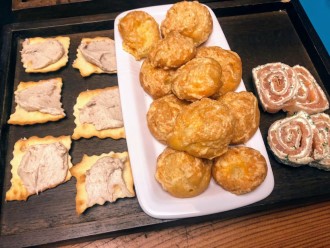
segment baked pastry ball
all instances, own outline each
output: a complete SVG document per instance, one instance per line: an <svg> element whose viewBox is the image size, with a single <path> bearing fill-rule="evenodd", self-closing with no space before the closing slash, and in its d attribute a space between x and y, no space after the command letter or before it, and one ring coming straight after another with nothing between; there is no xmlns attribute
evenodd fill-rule
<svg viewBox="0 0 330 248"><path fill-rule="evenodd" d="M232 51L223 49L220 47L214 46L209 47L201 47L197 49L196 57L200 58L201 57L209 57L214 59L221 65L222 69L222 73L221 80L223 84L219 91L219 95L222 95L226 93L231 91L235 91L241 81L242 75L242 63L240 58L238 54Z"/></svg>
<svg viewBox="0 0 330 248"><path fill-rule="evenodd" d="M151 103L150 107L147 113L147 121L148 127L153 136L159 141L166 144L167 137L170 132L172 132L177 116L188 103L179 99L175 95L171 94L158 99L157 99Z"/></svg>
<svg viewBox="0 0 330 248"><path fill-rule="evenodd" d="M200 45L207 40L211 33L213 28L213 21L208 9L203 5L195 1L193 2L183 1L175 4L169 9L164 20L161 24L161 31L164 38L172 31L178 31L183 35L192 38L196 46Z"/></svg>
<svg viewBox="0 0 330 248"><path fill-rule="evenodd" d="M265 159L262 154L258 151L248 147L239 146L230 148L226 153L219 157L215 159L212 169L212 175L217 184L226 190L238 195L244 194L249 192L257 188L264 180L266 176L267 172L267 164Z"/></svg>
<svg viewBox="0 0 330 248"><path fill-rule="evenodd" d="M175 70L165 70L161 68L157 68L152 65L148 59L145 59L141 67L140 73L139 75L140 83L145 92L149 94L153 99L156 99L169 94L171 93L171 83L170 78L174 71Z"/></svg>
<svg viewBox="0 0 330 248"><path fill-rule="evenodd" d="M164 190L171 194L173 196L182 198L193 197L199 195L207 189L210 182L211 175L212 161L210 160L197 158L188 154L184 152L176 151L167 147L159 156L157 160L157 165L155 177L158 182L160 183Z"/></svg>
<svg viewBox="0 0 330 248"><path fill-rule="evenodd" d="M234 127L234 119L228 106L218 101L207 98L204 98L189 105L177 116L173 130L168 136L167 142L168 146L176 150L185 151L191 155L201 158L213 159L213 158L221 155L228 150L228 146L232 139Z"/></svg>
<svg viewBox="0 0 330 248"><path fill-rule="evenodd" d="M160 38L160 33L158 24L152 16L147 13L143 11L132 11L122 18L119 22L118 28L123 40L123 49L134 56L136 60L140 60L143 58L147 57L150 51Z"/></svg>
<svg viewBox="0 0 330 248"><path fill-rule="evenodd" d="M154 47L150 53L148 57L151 63L155 67L159 67L165 69L177 68L184 64L190 60L195 57L196 51L193 40L191 38L183 36L179 33L174 31L170 33L163 39L158 42Z"/></svg>
<svg viewBox="0 0 330 248"><path fill-rule="evenodd" d="M173 75L171 79L172 85L172 91L178 98L191 101L195 101L205 97L211 96L218 92L222 85L221 76L221 67L219 63L215 60L211 58L194 58L178 69Z"/></svg>
<svg viewBox="0 0 330 248"><path fill-rule="evenodd" d="M234 132L231 144L239 144L246 143L254 134L257 130L259 126L260 122L260 111L259 111L257 98L250 92L243 91L238 93L236 92L229 92L219 98L218 100L227 105L231 110L232 114L235 118Z"/></svg>

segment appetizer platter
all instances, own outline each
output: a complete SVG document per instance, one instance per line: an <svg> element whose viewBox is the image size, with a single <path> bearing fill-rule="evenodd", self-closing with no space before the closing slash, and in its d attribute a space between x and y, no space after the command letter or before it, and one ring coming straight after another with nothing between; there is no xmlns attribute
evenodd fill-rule
<svg viewBox="0 0 330 248"><path fill-rule="evenodd" d="M312 160L300 166L288 166L286 162L308 161L287 157L269 146L275 143L275 139L268 141L269 131L287 128L284 124L289 116L282 110L272 114L264 111L253 76L253 69L266 64L280 62L291 67L301 66L308 70L324 94L325 99L329 102L329 63L323 47L299 5L294 1L286 2L269 0L258 3L251 1L235 1L215 2L201 1L208 9L212 17L213 31L201 47L216 46L238 53L242 63L242 76L236 92L248 92L257 99L260 116L259 129L243 144L238 144L242 151L231 149L223 159L217 161L214 176L200 194L185 198L172 196L155 177L158 155L161 165L166 163L166 156L173 153L162 133L157 139L147 125L147 113L153 101L150 93L161 99L162 92L150 90L150 85L140 85L139 76L143 60L137 61L133 56L122 49L122 38L118 30L118 21L132 10L116 13L106 13L81 17L49 19L31 22L20 22L6 25L2 31L2 38L0 86L1 102L0 116L1 120L1 154L0 183L1 190L0 223L0 247L30 246L74 240L99 235L115 235L124 231L151 226L156 227L214 219L229 218L282 205L312 202L329 198L330 174L324 168L326 150L314 153ZM37 185L36 189L26 193L21 185L20 175L12 173L12 165L16 170L26 150L18 147L27 147L33 144L48 144L61 141L66 150L67 167L70 172L64 178L50 186ZM86 173L93 174L90 165L105 157L120 160L124 167L126 192L105 202L86 198ZM221 172L225 164L238 154L249 154L256 158L260 155L245 151L245 147L254 147L266 160L267 173L258 186L251 186L248 191L232 189L229 185L222 185ZM78 118L86 103L93 101L107 89L115 90L119 87L125 127L116 127L107 132L95 130ZM64 43L64 59L57 64L39 72L29 69L29 64L22 63L22 52L27 38L33 42L56 37L66 37ZM26 88L32 88L45 82L55 82L46 89L55 88L60 96L54 101L58 114L27 114L24 108L19 107L14 97ZM106 48L115 41L118 71L114 69L113 62L109 68L93 62L83 55L90 52L88 45L93 42L101 42ZM327 130L323 123L328 120L329 109L322 107L320 113L300 114L296 117L302 123L312 123L309 127ZM170 6L153 6L155 2L148 1L139 6L160 24ZM220 101L230 102L238 95L234 94ZM131 181L129 163L132 169L135 187ZM181 161L190 160L189 156L184 155ZM176 94L185 97L177 87ZM114 59L111 51L106 59ZM153 69L147 63L145 71ZM184 151L173 151L176 156ZM169 101L174 99L170 94Z"/></svg>

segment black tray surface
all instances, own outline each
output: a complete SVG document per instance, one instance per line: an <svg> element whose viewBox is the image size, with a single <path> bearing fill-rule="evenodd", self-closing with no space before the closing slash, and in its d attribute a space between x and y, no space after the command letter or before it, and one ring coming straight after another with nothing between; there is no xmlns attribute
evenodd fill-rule
<svg viewBox="0 0 330 248"><path fill-rule="evenodd" d="M277 163L269 151L269 155L275 179L275 187L270 196L263 200L246 207L222 213L183 220L164 220L152 218L143 212L136 198L118 200L116 203L108 203L103 206L94 206L78 217L75 212L75 198L76 190L74 177L68 182L55 188L30 197L27 202L4 202L5 193L10 187L12 151L16 140L25 137L51 135L55 136L72 134L74 127L73 107L79 93L88 89L102 88L118 84L116 75L93 75L87 78L82 78L77 70L72 67L78 45L83 37L107 36L113 38L114 19L117 13L61 19L28 23L19 23L7 25L3 31L3 48L1 56L1 86L0 90L2 102L0 111L1 121L1 157L0 180L1 192L0 247L26 246L37 245L100 235L115 235L130 230L137 230L143 227L158 227L186 222L194 223L211 219L218 219L245 214L281 205L329 199L330 193L330 173L309 167L293 168ZM329 75L319 53L312 44L318 44L318 38L306 36L304 25L294 5L290 1L259 5L223 7L220 3L210 3L209 5L217 15L231 49L239 54L243 63L243 77L247 90L256 93L252 81L251 69L258 65L278 61L291 65L300 64L309 69L324 90L329 89ZM15 106L13 94L20 81L35 81L54 77L63 77L62 100L67 117L63 120L30 126L13 126L6 123ZM20 58L21 43L25 38L38 36L47 37L59 35L69 36L71 40L68 65L57 72L42 74L28 74L24 72ZM73 164L79 162L84 154L93 155L111 151L120 152L127 150L125 139L116 140L91 138L73 141L70 153ZM265 142L269 126L275 121L285 117L285 113L269 114L262 112L260 129Z"/></svg>

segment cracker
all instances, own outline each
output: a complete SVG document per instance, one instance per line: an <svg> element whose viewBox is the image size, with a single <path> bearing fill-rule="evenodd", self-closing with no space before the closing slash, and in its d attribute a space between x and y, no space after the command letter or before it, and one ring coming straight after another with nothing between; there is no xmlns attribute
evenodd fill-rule
<svg viewBox="0 0 330 248"><path fill-rule="evenodd" d="M60 42L63 46L65 52L62 58L56 62L45 67L40 69L35 69L29 68L28 64L23 64L24 69L25 67L25 72L30 73L44 73L58 70L62 67L66 65L68 61L68 55L70 43L70 39L71 38L67 37L58 36L53 38ZM45 41L48 39L52 39L50 38L46 38L36 37L34 38L28 38L30 44L40 43Z"/></svg>
<svg viewBox="0 0 330 248"><path fill-rule="evenodd" d="M85 77L89 76L94 73L99 74L104 73L113 74L117 72L116 70L110 72L106 72L96 65L91 63L86 60L81 52L78 47L77 52L77 57L72 66L80 71L81 76ZM83 38L81 42L82 43L88 43L94 41L104 40L106 39L113 40L107 37L96 37L94 38Z"/></svg>
<svg viewBox="0 0 330 248"><path fill-rule="evenodd" d="M74 106L74 111L73 115L75 116L75 121L76 127L72 135L72 139L76 140L82 138L90 138L95 136L101 139L107 138L111 138L116 139L125 138L125 134L124 127L117 128L113 128L101 130L97 130L93 124L85 123L81 123L79 117L79 109L83 108L93 97L98 95L103 91L109 89L114 89L112 90L118 89L118 86L112 86L114 87L109 87L102 89L88 90L80 93Z"/></svg>
<svg viewBox="0 0 330 248"><path fill-rule="evenodd" d="M76 201L76 212L79 214L83 213L87 208L88 197L86 189L86 172L101 158L107 156L114 158L118 158L125 161L124 163L123 178L128 190L132 195L128 196L124 195L119 189L115 192L117 198L131 197L135 197L135 192L133 186L134 186L129 157L127 152L115 153L112 150L109 154L104 153L98 156L97 155L89 156L85 154L80 162L70 169L71 173L75 177L77 181L76 186L77 190Z"/></svg>
<svg viewBox="0 0 330 248"><path fill-rule="evenodd" d="M45 123L51 121L57 121L65 117L65 114L61 115L54 115L46 113L42 113L38 111L28 111L21 107L17 104L14 113L10 115L10 119L8 120L8 124L23 125L30 125L40 123ZM48 80L41 80L37 82L30 81L28 82L20 82L20 83L17 88L17 92L37 85ZM61 78L55 78L51 80L56 80L56 86L61 89L63 84Z"/></svg>
<svg viewBox="0 0 330 248"><path fill-rule="evenodd" d="M22 200L26 201L31 194L27 190L18 174L18 169L21 161L26 151L28 146L40 144L48 144L56 142L61 142L69 151L71 147L71 141L70 136L62 136L58 137L48 136L41 138L34 136L27 139L26 138L18 140L14 145L13 158L10 163L11 163L12 167L11 171L12 175L11 181L11 185L10 189L6 192L6 196L5 200L8 201L18 200L18 201ZM68 170L65 182L71 179L71 175L70 170ZM72 167L71 158L68 154L68 161L69 169ZM51 189L59 185L53 185Z"/></svg>

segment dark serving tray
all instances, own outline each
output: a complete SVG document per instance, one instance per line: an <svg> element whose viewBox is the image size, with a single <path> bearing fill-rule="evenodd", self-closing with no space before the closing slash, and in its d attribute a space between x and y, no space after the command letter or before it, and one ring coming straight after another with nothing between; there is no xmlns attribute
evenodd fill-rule
<svg viewBox="0 0 330 248"><path fill-rule="evenodd" d="M275 187L270 196L263 200L243 208L207 216L178 220L164 220L151 218L142 211L136 198L119 200L115 203L92 207L79 217L75 212L75 178L56 188L30 197L27 202L4 202L5 193L10 187L12 153L15 142L22 137L54 135L55 136L72 134L74 127L73 106L79 93L85 90L117 85L117 75L93 75L87 78L82 78L77 70L72 68L72 63L76 56L76 50L82 37L106 36L113 37L114 19L118 13L108 13L96 15L34 22L23 22L6 25L3 30L2 43L0 83L1 150L0 184L1 192L0 247L28 246L59 242L71 242L76 239L91 238L108 235L116 235L141 228L152 228L233 217L287 204L307 203L329 199L330 193L330 173L309 167L293 168L277 163L273 156L269 153L271 163L275 179ZM231 49L235 51L241 56L243 64L243 77L247 90L256 93L253 87L251 72L252 68L261 64L278 61L291 65L299 64L308 68L324 90L329 93L330 83L329 57L298 2L290 1L225 1L208 3L218 17ZM54 77L63 77L62 101L67 117L61 121L29 126L13 126L6 123L15 106L13 95L20 81L34 81ZM68 35L71 39L68 65L59 71L45 74L28 74L24 72L20 59L21 42L27 37L46 36ZM70 152L73 164L80 161L84 153L91 155L112 151L119 152L127 149L125 139L118 140L93 138L74 141ZM273 114L261 113L261 123L260 128L265 141L268 128L274 121L285 116L284 113Z"/></svg>

